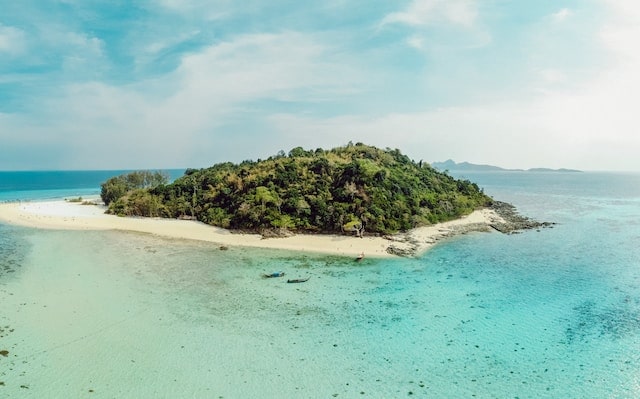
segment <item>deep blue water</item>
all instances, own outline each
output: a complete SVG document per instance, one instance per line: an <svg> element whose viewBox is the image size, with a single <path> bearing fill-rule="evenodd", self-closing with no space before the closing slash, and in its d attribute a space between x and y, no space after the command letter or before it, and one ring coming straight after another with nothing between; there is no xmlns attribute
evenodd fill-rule
<svg viewBox="0 0 640 399"><path fill-rule="evenodd" d="M100 170L98 171L0 171L0 201L56 199L64 197L98 195L100 191L100 184L112 177L131 172L127 170ZM182 175L185 170L166 170L172 180Z"/></svg>
<svg viewBox="0 0 640 399"><path fill-rule="evenodd" d="M354 268L353 262L336 258L275 251L237 249L221 252L209 246L181 242L157 244L151 237L121 237L115 233L37 232L0 224L0 297L31 304L27 299L17 298L17 281L24 277L26 285L40 291L42 282L32 282L35 270L72 265L77 269L67 278L89 274L84 265L99 265L100 274L118 270L113 289L102 274L94 284L107 292L125 286L127 270L142 281L127 303L137 304L160 303L179 319L171 328L185 329L200 346L183 359L179 370L192 377L191 386L178 386L186 397L215 388L223 397L251 397L260 391L262 397L403 397L548 398L640 398L640 174L491 172L460 175L477 183L496 199L513 203L525 216L558 223L552 228L511 235L476 233L445 240L418 259L367 260ZM149 393L144 387L172 388L173 374L135 368L129 359L117 368L147 383L116 388L76 369L72 379L101 388L105 398L128 392ZM5 198L40 199L79 189L98 190L92 181L69 188L67 175L57 187L51 174L45 188L29 182L0 192ZM21 393L18 380L33 384L29 392L37 392L36 376L43 375L44 382L59 378L53 360L43 356L22 366L25 376L0 371L0 379ZM223 365L230 371L221 378L205 374L217 346L213 337L239 349ZM256 282L259 273L282 269L290 275L312 275L310 282L293 290L286 284ZM144 330L147 337L131 346L149 346L149 351L170 347L172 337L141 321L135 328ZM102 345L118 345L105 339L76 350L80 359L105 374L114 367L108 357L95 363L81 357ZM20 317L28 310L12 315L0 305L0 324L30 326ZM36 352L35 338L11 345L11 352ZM72 318L48 335L64 337L77 321ZM1 285L9 277L15 285ZM155 319L170 317L160 312ZM63 385L58 392L70 392Z"/></svg>

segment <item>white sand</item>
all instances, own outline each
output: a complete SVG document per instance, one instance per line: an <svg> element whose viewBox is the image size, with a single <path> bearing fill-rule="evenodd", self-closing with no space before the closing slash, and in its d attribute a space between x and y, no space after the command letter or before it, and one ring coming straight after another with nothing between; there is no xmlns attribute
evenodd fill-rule
<svg viewBox="0 0 640 399"><path fill-rule="evenodd" d="M0 203L0 219L8 223L34 228L50 229L97 230L118 230L148 233L166 237L205 241L227 246L242 246L303 251L350 256L356 256L362 253L369 257L393 257L387 251L389 245L419 253L423 252L441 238L467 230L471 227L485 226L494 221L502 219L493 211L486 209L476 211L469 215L460 219L413 230L408 233L396 235L390 239L379 237L368 237L362 238L334 235L295 235L290 237L263 239L259 234L240 234L194 221L157 218L145 218L121 217L104 214L105 207L100 205L84 205L61 200L55 201L13 203Z"/></svg>

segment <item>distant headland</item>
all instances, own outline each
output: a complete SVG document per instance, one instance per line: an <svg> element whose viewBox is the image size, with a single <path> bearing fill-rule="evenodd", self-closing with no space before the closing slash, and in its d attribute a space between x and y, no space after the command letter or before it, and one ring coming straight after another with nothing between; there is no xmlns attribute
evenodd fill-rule
<svg viewBox="0 0 640 399"><path fill-rule="evenodd" d="M486 172L559 172L578 173L583 172L580 170L561 168L560 169L544 168L516 169L509 169L491 165L481 164L475 164L467 162L463 162L457 163L450 159L443 162L435 162L431 163L431 166L441 171L449 171Z"/></svg>

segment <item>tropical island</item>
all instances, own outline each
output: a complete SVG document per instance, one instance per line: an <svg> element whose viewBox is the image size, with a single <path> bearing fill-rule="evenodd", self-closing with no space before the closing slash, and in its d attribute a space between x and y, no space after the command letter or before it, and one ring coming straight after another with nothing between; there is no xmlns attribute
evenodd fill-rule
<svg viewBox="0 0 640 399"><path fill-rule="evenodd" d="M474 182L456 179L431 167L428 163L413 161L396 149L381 149L359 143L327 150L319 149L308 151L298 147L263 160L238 163L220 163L205 169L188 169L183 176L168 185L160 173L136 173L112 178L102 184L101 196L110 213L121 216L138 216L192 219L221 228L264 233L276 231L286 231L302 233L323 233L390 234L460 218L476 210L490 206L494 202Z"/></svg>
<svg viewBox="0 0 640 399"><path fill-rule="evenodd" d="M172 183L163 172L138 171L112 177L101 185L101 200L68 200L0 203L0 220L33 228L87 230L118 230L152 234L164 237L212 242L222 249L241 246L312 252L345 256L387 257L392 256L414 256L423 252L443 238L473 231L497 231L509 234L522 230L551 226L519 215L512 205L491 199L474 182L456 179L426 163L413 161L396 149L380 149L362 144L350 144L333 149L309 151L297 146L286 155L283 151L265 160L220 163L205 169L189 169Z"/></svg>

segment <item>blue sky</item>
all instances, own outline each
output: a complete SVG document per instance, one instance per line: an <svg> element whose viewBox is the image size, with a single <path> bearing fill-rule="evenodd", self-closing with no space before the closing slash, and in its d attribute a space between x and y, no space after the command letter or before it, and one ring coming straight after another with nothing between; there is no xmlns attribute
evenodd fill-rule
<svg viewBox="0 0 640 399"><path fill-rule="evenodd" d="M331 148L352 141L399 149L416 160L437 161L451 159L519 168L544 166L600 170L640 170L639 106L640 102L640 3L629 0L520 1L498 0L415 0L394 2L371 0L326 0L322 2L232 0L26 0L4 3L0 12L0 170L206 167L217 162L264 158L297 146Z"/></svg>

